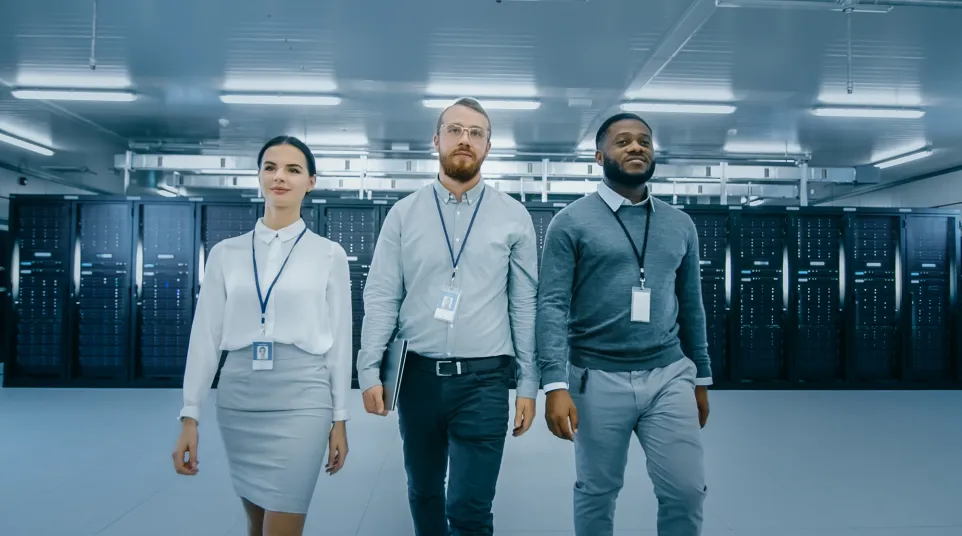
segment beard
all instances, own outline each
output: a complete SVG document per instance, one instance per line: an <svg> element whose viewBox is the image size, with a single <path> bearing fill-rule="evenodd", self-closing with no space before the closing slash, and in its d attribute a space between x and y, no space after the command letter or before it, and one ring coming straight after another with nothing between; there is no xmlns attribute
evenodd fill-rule
<svg viewBox="0 0 962 536"><path fill-rule="evenodd" d="M474 160L470 160L465 157L465 160L455 161L462 156L453 154L459 150L455 149L454 151L440 158L440 164L444 174L450 178L459 182L468 182L478 175L481 169L482 161L478 160L472 153Z"/></svg>
<svg viewBox="0 0 962 536"><path fill-rule="evenodd" d="M603 166L604 176L615 183L632 188L637 188L642 186L648 182L652 177L656 168L656 164L653 158L644 172L638 173L629 173L624 170L621 165L607 156L603 154Z"/></svg>

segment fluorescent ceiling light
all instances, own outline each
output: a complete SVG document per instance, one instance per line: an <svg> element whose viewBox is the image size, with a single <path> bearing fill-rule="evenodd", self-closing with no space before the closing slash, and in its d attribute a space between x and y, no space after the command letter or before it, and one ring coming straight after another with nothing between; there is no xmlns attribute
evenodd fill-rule
<svg viewBox="0 0 962 536"><path fill-rule="evenodd" d="M484 108L488 110L535 110L540 108L541 104L539 101L527 100L500 100L478 99ZM443 109L453 104L456 99L423 99L422 104L428 108Z"/></svg>
<svg viewBox="0 0 962 536"><path fill-rule="evenodd" d="M813 115L824 117L876 118L888 118L911 119L920 118L925 115L925 111L912 109L886 108L862 108L858 107L850 108L845 108L819 107L812 110Z"/></svg>
<svg viewBox="0 0 962 536"><path fill-rule="evenodd" d="M732 114L737 108L730 105L706 104L673 102L629 102L622 104L622 110L630 112L678 113L699 114Z"/></svg>
<svg viewBox="0 0 962 536"><path fill-rule="evenodd" d="M871 13L886 13L892 10L892 6L864 5L859 4L849 5L843 2L836 2L821 0L715 0L716 7L733 8L777 8L822 10L841 12L850 7L854 12Z"/></svg>
<svg viewBox="0 0 962 536"><path fill-rule="evenodd" d="M1 133L0 134L0 141L11 145L37 153L46 156L51 156L55 153L49 149L33 143L29 142Z"/></svg>
<svg viewBox="0 0 962 536"><path fill-rule="evenodd" d="M207 175L234 176L257 176L260 172L255 169L203 169L195 171L196 174Z"/></svg>
<svg viewBox="0 0 962 536"><path fill-rule="evenodd" d="M324 95L290 95L268 94L228 94L221 95L220 100L227 104L279 105L312 106L332 106L340 104L341 100L339 97Z"/></svg>
<svg viewBox="0 0 962 536"><path fill-rule="evenodd" d="M516 145L513 139L505 138L496 138L491 140L490 139L491 148L496 150L499 149L504 150L511 149L515 149Z"/></svg>
<svg viewBox="0 0 962 536"><path fill-rule="evenodd" d="M933 154L932 150L927 149L911 153L875 164L876 168L884 169L928 157Z"/></svg>
<svg viewBox="0 0 962 536"><path fill-rule="evenodd" d="M727 153L742 154L769 155L795 155L803 152L801 147L794 143L788 142L781 143L775 142L728 141L724 144L723 151Z"/></svg>
<svg viewBox="0 0 962 536"><path fill-rule="evenodd" d="M137 95L132 92L126 91L94 90L54 89L19 89L11 92L12 96L19 99L34 100L84 101L109 102L128 102L136 100Z"/></svg>

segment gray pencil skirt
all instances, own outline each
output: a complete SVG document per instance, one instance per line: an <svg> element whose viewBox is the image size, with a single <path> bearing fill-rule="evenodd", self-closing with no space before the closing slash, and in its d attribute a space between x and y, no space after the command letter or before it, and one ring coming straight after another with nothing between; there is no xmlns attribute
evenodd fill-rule
<svg viewBox="0 0 962 536"><path fill-rule="evenodd" d="M327 458L327 447L333 419L333 407L330 383L330 373L324 357L307 353L292 345L274 345L274 369L252 371L252 351L250 347L229 353L221 373L216 397L217 419L224 444L233 487L239 496L268 511L306 514L321 470Z"/></svg>

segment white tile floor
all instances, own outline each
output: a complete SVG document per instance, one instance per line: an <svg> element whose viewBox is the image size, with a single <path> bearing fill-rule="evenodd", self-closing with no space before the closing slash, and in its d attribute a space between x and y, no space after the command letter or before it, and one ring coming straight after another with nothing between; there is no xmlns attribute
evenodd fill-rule
<svg viewBox="0 0 962 536"><path fill-rule="evenodd" d="M962 536L962 392L814 392L712 391L712 418L705 432L709 485L704 536ZM201 428L201 474L194 478L178 477L171 468L170 453L178 428L179 392L170 390L46 390L0 389L0 536L245 536L242 510L231 489L216 425ZM362 414L358 394L349 431L350 453L347 467L336 477L321 476L305 533L329 536L412 536L396 421ZM495 508L496 534L503 536L571 536L571 487L574 473L572 446L549 435L540 417L526 437L508 440ZM655 504L640 447L633 445L625 487L618 501L617 535L654 536Z"/></svg>

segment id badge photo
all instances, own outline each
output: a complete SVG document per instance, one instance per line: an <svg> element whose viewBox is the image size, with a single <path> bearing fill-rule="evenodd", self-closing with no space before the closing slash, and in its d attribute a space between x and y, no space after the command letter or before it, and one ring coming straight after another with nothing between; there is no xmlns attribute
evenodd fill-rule
<svg viewBox="0 0 962 536"><path fill-rule="evenodd" d="M451 287L442 289L441 293L435 313L433 318L449 323L453 323L455 318L460 299L460 291Z"/></svg>
<svg viewBox="0 0 962 536"><path fill-rule="evenodd" d="M253 341L252 348L252 366L253 370L273 370L273 342L262 340Z"/></svg>

